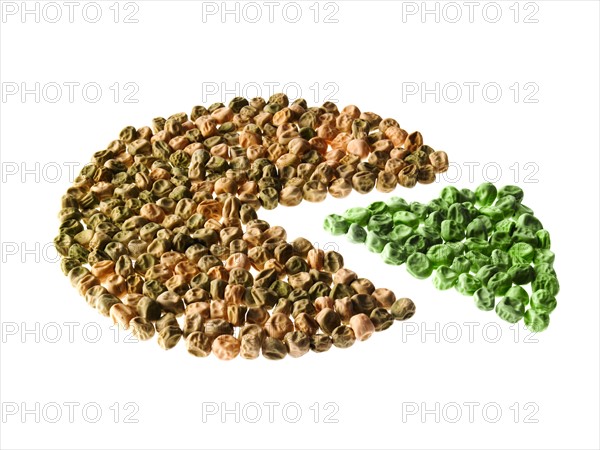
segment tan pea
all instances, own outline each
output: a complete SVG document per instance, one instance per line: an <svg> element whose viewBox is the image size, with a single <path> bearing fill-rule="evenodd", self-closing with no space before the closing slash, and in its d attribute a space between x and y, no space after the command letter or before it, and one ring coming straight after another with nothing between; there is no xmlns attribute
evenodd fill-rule
<svg viewBox="0 0 600 450"><path fill-rule="evenodd" d="M322 296L315 299L314 304L316 311L318 312L326 308L333 309L334 307L334 300L328 296Z"/></svg>
<svg viewBox="0 0 600 450"><path fill-rule="evenodd" d="M143 205L140 211L140 215L144 218L152 222L161 224L165 217L165 214L163 210L155 204L151 203L146 203L148 204Z"/></svg>
<svg viewBox="0 0 600 450"><path fill-rule="evenodd" d="M211 352L212 343L213 343L212 339L202 332L196 331L189 334L186 339L186 347L188 352L193 355L197 357L204 357L208 356Z"/></svg>
<svg viewBox="0 0 600 450"><path fill-rule="evenodd" d="M78 291L81 296L84 296L89 289L95 286L100 285L100 280L96 277L90 273L85 275L78 281L76 286Z"/></svg>
<svg viewBox="0 0 600 450"><path fill-rule="evenodd" d="M130 322L133 318L137 316L137 312L133 307L126 305L122 303L117 303L110 307L109 313L110 317L114 324L118 324L120 326L124 329L128 329Z"/></svg>
<svg viewBox="0 0 600 450"><path fill-rule="evenodd" d="M301 331L310 336L316 334L319 330L319 325L313 317L306 313L302 312L295 317L294 322L294 326L296 330Z"/></svg>
<svg viewBox="0 0 600 450"><path fill-rule="evenodd" d="M117 297L121 297L127 293L127 285L126 280L122 277L116 274L113 274L108 276L105 280L104 284L107 289L109 293Z"/></svg>
<svg viewBox="0 0 600 450"><path fill-rule="evenodd" d="M115 263L110 260L104 260L96 263L91 267L91 273L95 276L102 282L106 280L108 276L115 274Z"/></svg>
<svg viewBox="0 0 600 450"><path fill-rule="evenodd" d="M345 198L350 194L352 190L352 183L345 178L338 178L331 183L329 187L329 193L335 198Z"/></svg>
<svg viewBox="0 0 600 450"><path fill-rule="evenodd" d="M352 329L356 338L360 341L366 340L375 332L375 328L372 322L366 314L362 313L353 316L350 318L349 325Z"/></svg>
<svg viewBox="0 0 600 450"><path fill-rule="evenodd" d="M334 308L335 312L337 312L341 319L342 323L349 323L351 317L355 314L353 305L351 300L348 296L340 299L336 299L334 303Z"/></svg>
<svg viewBox="0 0 600 450"><path fill-rule="evenodd" d="M262 344L262 341L260 337L256 335L252 334L248 334L240 337L241 344L240 345L240 356L245 359L251 360L259 357Z"/></svg>
<svg viewBox="0 0 600 450"><path fill-rule="evenodd" d="M212 346L212 351L215 356L219 359L224 360L229 360L233 359L239 355L240 349L240 342L234 337L230 335L220 335L213 341Z"/></svg>
<svg viewBox="0 0 600 450"><path fill-rule="evenodd" d="M141 317L137 316L132 318L129 324L133 336L140 340L147 340L153 337L155 333L155 328L153 323Z"/></svg>
<svg viewBox="0 0 600 450"><path fill-rule="evenodd" d="M370 150L369 144L365 140L361 139L353 139L348 142L346 150L349 154L355 155L362 159L368 157Z"/></svg>
<svg viewBox="0 0 600 450"><path fill-rule="evenodd" d="M393 305L396 300L395 294L390 290L386 288L376 288L372 295L376 302L379 307L387 308L389 309Z"/></svg>
<svg viewBox="0 0 600 450"><path fill-rule="evenodd" d="M423 143L423 138L420 132L416 131L407 136L403 145L403 147L411 153L417 150Z"/></svg>
<svg viewBox="0 0 600 450"><path fill-rule="evenodd" d="M388 139L393 143L394 147L402 147L406 140L408 133L404 130L397 126L392 126L387 128L383 132L387 139Z"/></svg>

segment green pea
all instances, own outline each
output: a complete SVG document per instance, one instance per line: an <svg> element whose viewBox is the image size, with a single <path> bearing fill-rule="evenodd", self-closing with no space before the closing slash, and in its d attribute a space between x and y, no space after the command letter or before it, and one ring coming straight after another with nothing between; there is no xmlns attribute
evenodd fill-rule
<svg viewBox="0 0 600 450"><path fill-rule="evenodd" d="M507 272L509 276L511 276L513 283L517 285L524 285L530 283L534 279L535 275L534 269L531 265L527 264L516 264L509 268Z"/></svg>
<svg viewBox="0 0 600 450"><path fill-rule="evenodd" d="M481 287L474 293L474 297L475 303L478 309L485 311L489 311L494 309L495 303L495 295L490 290L485 287Z"/></svg>
<svg viewBox="0 0 600 450"><path fill-rule="evenodd" d="M530 331L535 332L541 332L545 330L549 326L550 318L548 314L534 309L528 309L525 313L524 317L524 321L526 326Z"/></svg>
<svg viewBox="0 0 600 450"><path fill-rule="evenodd" d="M487 241L483 239L473 238L469 238L464 241L466 246L469 251L476 251L481 253L487 256L491 255L492 249L491 245Z"/></svg>
<svg viewBox="0 0 600 450"><path fill-rule="evenodd" d="M406 249L399 243L391 241L387 243L383 249L381 255L382 259L386 264L395 265L399 265L403 264L406 260L408 256Z"/></svg>
<svg viewBox="0 0 600 450"><path fill-rule="evenodd" d="M413 276L418 279L423 279L427 278L432 275L433 270L433 266L431 262L424 253L416 252L410 255L407 259L406 264L407 271Z"/></svg>
<svg viewBox="0 0 600 450"><path fill-rule="evenodd" d="M497 249L504 250L508 250L512 244L513 240L510 234L504 231L495 231L490 238L490 242L491 246Z"/></svg>
<svg viewBox="0 0 600 450"><path fill-rule="evenodd" d="M464 189L459 190L463 197L463 202L475 203L477 198L476 193L473 191L467 188L462 188Z"/></svg>
<svg viewBox="0 0 600 450"><path fill-rule="evenodd" d="M492 276L496 274L501 271L500 267L492 264L489 264L482 267L477 271L476 276L481 282L485 286L487 285Z"/></svg>
<svg viewBox="0 0 600 450"><path fill-rule="evenodd" d="M521 301L507 297L505 297L497 304L495 309L498 316L502 319L508 322L512 323L516 323L524 317L525 311L525 305Z"/></svg>
<svg viewBox="0 0 600 450"><path fill-rule="evenodd" d="M381 234L388 234L392 229L394 224L391 216L387 214L374 214L369 220L367 227L368 230Z"/></svg>
<svg viewBox="0 0 600 450"><path fill-rule="evenodd" d="M548 249L536 249L535 251L534 262L536 265L544 263L552 265L554 263L555 257L555 253Z"/></svg>
<svg viewBox="0 0 600 450"><path fill-rule="evenodd" d="M389 213L393 214L396 212L401 211L405 211L409 210L409 206L407 202L402 198L395 196L389 198L387 202L387 209Z"/></svg>
<svg viewBox="0 0 600 450"><path fill-rule="evenodd" d="M505 297L515 299L520 301L524 304L527 305L529 302L529 296L526 290L520 286L513 286L508 289L508 290L504 295Z"/></svg>
<svg viewBox="0 0 600 450"><path fill-rule="evenodd" d="M530 245L535 248L538 243L537 237L533 231L525 229L516 228L512 235L512 240L516 243L521 242L526 243Z"/></svg>
<svg viewBox="0 0 600 450"><path fill-rule="evenodd" d="M541 273L537 275L531 284L533 291L544 289L548 291L552 295L556 296L560 289L558 280L554 275Z"/></svg>
<svg viewBox="0 0 600 450"><path fill-rule="evenodd" d="M371 204L366 208L374 215L377 215L386 213L388 209L388 207L386 203L382 201L378 201Z"/></svg>
<svg viewBox="0 0 600 450"><path fill-rule="evenodd" d="M417 228L416 233L420 236L424 237L430 245L441 244L443 243L443 240L436 229L430 226L426 225L422 225Z"/></svg>
<svg viewBox="0 0 600 450"><path fill-rule="evenodd" d="M367 231L367 234L365 243L369 251L376 253L381 253L386 244L390 241L386 237L374 231Z"/></svg>
<svg viewBox="0 0 600 450"><path fill-rule="evenodd" d="M440 211L434 211L430 213L429 214L425 220L425 224L439 232L441 231L441 225L445 218L445 213L444 213Z"/></svg>
<svg viewBox="0 0 600 450"><path fill-rule="evenodd" d="M466 246L461 242L446 242L445 245L453 251L455 257L457 257L463 255L465 251Z"/></svg>
<svg viewBox="0 0 600 450"><path fill-rule="evenodd" d="M449 207L449 205L443 200L439 198L435 198L428 203L427 206L430 213L436 211L442 212L445 216Z"/></svg>
<svg viewBox="0 0 600 450"><path fill-rule="evenodd" d="M465 255L471 263L471 270L478 271L482 267L491 263L491 258L478 251L468 251Z"/></svg>
<svg viewBox="0 0 600 450"><path fill-rule="evenodd" d="M367 233L365 229L356 223L352 223L349 228L346 236L349 241L353 243L363 243L366 241Z"/></svg>
<svg viewBox="0 0 600 450"><path fill-rule="evenodd" d="M552 266L551 264L546 263L542 263L534 266L534 272L536 277L540 274L548 274L552 275L556 277L556 272Z"/></svg>
<svg viewBox="0 0 600 450"><path fill-rule="evenodd" d="M497 188L493 184L488 182L484 182L477 187L475 191L476 203L481 206L489 206L493 204L496 198L497 194Z"/></svg>
<svg viewBox="0 0 600 450"><path fill-rule="evenodd" d="M480 208L479 212L483 215L488 217L491 221L495 223L499 222L505 218L503 211L499 208L495 206L485 206Z"/></svg>
<svg viewBox="0 0 600 450"><path fill-rule="evenodd" d="M476 238L484 240L488 240L487 229L485 223L481 220L476 218L468 224L466 228L465 235L468 238Z"/></svg>
<svg viewBox="0 0 600 450"><path fill-rule="evenodd" d="M420 220L418 216L412 212L408 211L399 211L393 214L393 221L394 225L404 224L414 229L414 228L418 227Z"/></svg>
<svg viewBox="0 0 600 450"><path fill-rule="evenodd" d="M410 205L410 211L416 215L422 220L423 220L427 217L428 211L428 210L427 206L419 202L412 202Z"/></svg>
<svg viewBox="0 0 600 450"><path fill-rule="evenodd" d="M463 229L457 222L451 219L447 219L441 222L441 235L444 241L462 241L465 236Z"/></svg>
<svg viewBox="0 0 600 450"><path fill-rule="evenodd" d="M499 199L495 202L494 206L502 211L505 218L513 216L517 209L518 203L515 197L511 195L507 195Z"/></svg>
<svg viewBox="0 0 600 450"><path fill-rule="evenodd" d="M463 196L458 189L453 186L447 186L442 189L440 195L440 199L444 200L448 205L454 204L463 200Z"/></svg>
<svg viewBox="0 0 600 450"><path fill-rule="evenodd" d="M519 203L513 217L514 219L518 219L522 214L529 214L534 215L534 211L530 208L525 205Z"/></svg>
<svg viewBox="0 0 600 450"><path fill-rule="evenodd" d="M439 266L433 279L433 283L435 287L439 290L446 290L454 287L458 279L459 274L447 266Z"/></svg>
<svg viewBox="0 0 600 450"><path fill-rule="evenodd" d="M437 268L441 266L449 266L451 265L455 255L452 249L446 245L442 244L437 244L430 247L426 254L427 257L431 262L434 268Z"/></svg>
<svg viewBox="0 0 600 450"><path fill-rule="evenodd" d="M516 224L513 220L509 219L503 219L501 220L495 224L495 228L496 232L505 232L510 236L514 232L516 225Z"/></svg>
<svg viewBox="0 0 600 450"><path fill-rule="evenodd" d="M488 289L495 293L496 296L501 296L505 294L512 285L512 278L505 272L498 272L492 276L489 280L487 284Z"/></svg>
<svg viewBox="0 0 600 450"><path fill-rule="evenodd" d="M458 280L455 286L456 290L460 293L467 296L473 296L476 291L481 287L481 282L474 276L468 273L462 273L458 276Z"/></svg>
<svg viewBox="0 0 600 450"><path fill-rule="evenodd" d="M511 257L512 261L516 264L528 264L532 262L535 254L534 249L530 244L524 242L520 242L513 245L508 251L508 252Z"/></svg>
<svg viewBox="0 0 600 450"><path fill-rule="evenodd" d="M491 258L492 264L500 267L505 271L509 269L512 265L512 262L508 253L504 251L499 249L492 250Z"/></svg>
<svg viewBox="0 0 600 450"><path fill-rule="evenodd" d="M551 245L551 241L549 232L547 230L541 229L543 230L537 230L536 235L538 242L538 248L543 249L550 249Z"/></svg>
<svg viewBox="0 0 600 450"><path fill-rule="evenodd" d="M372 214L371 211L366 208L358 207L354 207L345 211L343 215L344 218L351 223L360 225L361 226L366 226Z"/></svg>
<svg viewBox="0 0 600 450"><path fill-rule="evenodd" d="M471 267L471 263L469 259L465 256L457 256L453 261L451 266L450 267L452 270L458 274L464 273L468 273L470 271Z"/></svg>
<svg viewBox="0 0 600 450"><path fill-rule="evenodd" d="M494 229L494 225L492 221L491 221L489 217L479 214L478 209L474 215L474 217L482 222L485 227L487 233L490 234Z"/></svg>
<svg viewBox="0 0 600 450"><path fill-rule="evenodd" d="M327 231L333 235L341 235L347 233L350 225L350 223L341 216L336 214L331 214L326 216L323 227Z"/></svg>
<svg viewBox="0 0 600 450"><path fill-rule="evenodd" d="M517 228L529 229L535 233L538 231L543 229L541 222L534 216L528 213L524 213L517 218L516 224Z"/></svg>
<svg viewBox="0 0 600 450"><path fill-rule="evenodd" d="M531 308L540 312L550 313L557 307L557 302L555 298L548 290L544 289L540 289L535 291L534 291L531 297Z"/></svg>
<svg viewBox="0 0 600 450"><path fill-rule="evenodd" d="M447 217L448 219L453 220L459 225L464 228L468 225L471 219L471 215L468 209L462 204L458 203L455 203L449 206Z"/></svg>
<svg viewBox="0 0 600 450"><path fill-rule="evenodd" d="M500 198L504 197L508 195L512 195L519 203L522 202L524 196L524 192L523 191L520 187L512 185L508 185L503 187L498 191L497 197Z"/></svg>
<svg viewBox="0 0 600 450"><path fill-rule="evenodd" d="M393 227L392 231L388 234L388 238L392 241L401 244L403 244L408 238L414 234L414 230L406 224L400 224Z"/></svg>
<svg viewBox="0 0 600 450"><path fill-rule="evenodd" d="M425 252L429 248L429 244L426 239L422 236L418 235L413 235L407 239L404 245L406 249L409 253L420 252Z"/></svg>

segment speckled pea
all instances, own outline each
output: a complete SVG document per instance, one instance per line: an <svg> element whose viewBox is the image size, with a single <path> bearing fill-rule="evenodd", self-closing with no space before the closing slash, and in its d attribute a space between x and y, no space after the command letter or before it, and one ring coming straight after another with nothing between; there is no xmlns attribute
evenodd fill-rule
<svg viewBox="0 0 600 450"><path fill-rule="evenodd" d="M526 326L530 331L535 332L541 332L545 330L549 325L550 319L549 314L533 309L528 309L525 313L524 317L524 321Z"/></svg>
<svg viewBox="0 0 600 450"><path fill-rule="evenodd" d="M515 323L522 319L525 313L525 306L520 300L504 297L496 306L495 310L498 316L502 319L506 321L511 323Z"/></svg>
<svg viewBox="0 0 600 450"><path fill-rule="evenodd" d="M447 266L441 266L437 268L433 281L434 287L440 290L446 290L454 287L458 279L459 274Z"/></svg>
<svg viewBox="0 0 600 450"><path fill-rule="evenodd" d="M481 287L475 291L474 295L473 295L475 303L478 309L485 311L489 311L494 309L495 303L495 295L490 290L485 287Z"/></svg>
<svg viewBox="0 0 600 450"><path fill-rule="evenodd" d="M352 223L349 227L348 231L346 236L349 241L353 243L364 243L367 237L367 233L365 229L356 223Z"/></svg>
<svg viewBox="0 0 600 450"><path fill-rule="evenodd" d="M433 265L426 255L419 252L415 252L408 257L406 263L406 267L408 272L413 276L418 279L424 279L429 277L432 273L433 269Z"/></svg>
<svg viewBox="0 0 600 450"><path fill-rule="evenodd" d="M331 334L332 342L335 347L344 349L352 346L356 340L354 332L349 326L341 325L335 328Z"/></svg>
<svg viewBox="0 0 600 450"><path fill-rule="evenodd" d="M331 214L325 217L323 228L334 236L342 235L348 232L350 224L348 221L341 216L336 214Z"/></svg>
<svg viewBox="0 0 600 450"><path fill-rule="evenodd" d="M458 277L457 282L455 286L456 290L460 293L467 296L472 296L481 286L481 282L474 276L468 273L461 273Z"/></svg>
<svg viewBox="0 0 600 450"><path fill-rule="evenodd" d="M557 302L555 298L548 290L544 289L540 289L533 292L530 302L533 309L542 312L546 313L550 313L557 307Z"/></svg>

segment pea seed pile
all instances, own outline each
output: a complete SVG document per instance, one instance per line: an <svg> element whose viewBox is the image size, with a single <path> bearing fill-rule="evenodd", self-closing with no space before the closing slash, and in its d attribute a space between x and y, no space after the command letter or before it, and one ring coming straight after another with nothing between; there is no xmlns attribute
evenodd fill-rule
<svg viewBox="0 0 600 450"><path fill-rule="evenodd" d="M415 202L409 203L398 197L392 197L386 202L375 202L366 207L352 207L342 215L332 214L325 218L324 229L335 235L345 235L352 243L364 243L371 252L380 253L384 262L393 265L405 264L408 272L417 279L429 278L434 272L433 283L437 289L446 290L453 287L461 294L473 297L478 308L485 311L495 310L499 317L514 324L524 318L525 325L534 332L541 332L549 326L549 315L555 308L559 285L553 265L555 256L550 249L550 235L530 209L522 203L524 192L517 186L505 186L499 190L492 183L482 183L475 191L448 186L442 189L440 196L426 204ZM531 296L523 287L531 282ZM497 304L496 297L502 297Z"/></svg>
<svg viewBox="0 0 600 450"><path fill-rule="evenodd" d="M151 128L127 126L104 150L97 151L62 198L59 233L53 242L62 256L61 269L89 304L143 341L156 335L161 348L171 349L183 339L190 354L204 358L211 353L225 361L236 357L277 359L302 356L310 350L321 353L333 346L344 348L415 314L414 303L370 282L345 267L340 253L316 249L304 237L288 242L286 230L258 218L257 209L324 201L328 193L339 199L354 190L364 194L374 189L389 193L398 185L409 188L434 181L435 175L448 169L447 155L424 144L420 132L405 132L396 121L349 105L340 111L331 101L311 108L302 98L290 103L285 94L275 94L268 99L235 97L227 106L218 102L208 107L194 106L189 117L185 112L153 119Z"/></svg>

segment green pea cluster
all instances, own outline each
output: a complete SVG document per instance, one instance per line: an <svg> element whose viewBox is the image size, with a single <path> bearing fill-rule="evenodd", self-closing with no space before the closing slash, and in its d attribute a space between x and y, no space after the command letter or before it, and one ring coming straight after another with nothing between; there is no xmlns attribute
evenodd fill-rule
<svg viewBox="0 0 600 450"><path fill-rule="evenodd" d="M499 317L514 324L522 319L531 331L538 332L545 330L549 324L549 315L555 308L559 285L553 265L555 256L550 249L550 235L530 208L522 203L524 192L519 186L507 185L498 190L492 183L482 183L475 191L448 186L442 189L440 196L425 204L418 202L408 202L398 197L392 197L386 202L380 201L372 203L367 207L352 207L342 215L331 214L325 218L324 228L333 235L345 235L352 243L364 243L370 252L379 253L386 264L397 265L405 264L408 272L417 279L425 279L433 275L433 284L437 289L444 290L454 288L461 294L473 297L477 308L486 311L495 310ZM531 294L522 287L531 283Z"/></svg>

